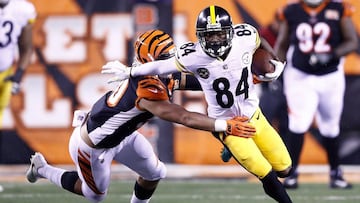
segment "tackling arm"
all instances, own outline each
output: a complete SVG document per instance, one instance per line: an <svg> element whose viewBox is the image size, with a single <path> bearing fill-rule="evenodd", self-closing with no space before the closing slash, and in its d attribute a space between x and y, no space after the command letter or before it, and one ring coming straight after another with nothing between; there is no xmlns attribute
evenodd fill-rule
<svg viewBox="0 0 360 203"><path fill-rule="evenodd" d="M210 118L202 114L193 112L189 112L182 107L176 104L174 104L168 101L152 101L145 99L141 99L138 104L142 109L145 109L155 115L162 119L177 123L182 124L189 127L201 130L211 131L215 131L214 123L215 119Z"/></svg>
<svg viewBox="0 0 360 203"><path fill-rule="evenodd" d="M247 118L242 117L238 117L228 120L214 119L202 114L194 112L189 112L184 108L176 104L171 103L168 101L152 101L145 99L141 99L137 104L140 108L145 109L155 115L162 119L181 124L191 128L213 132L225 132L232 135L243 137L252 137L256 131L254 127L249 123Z"/></svg>

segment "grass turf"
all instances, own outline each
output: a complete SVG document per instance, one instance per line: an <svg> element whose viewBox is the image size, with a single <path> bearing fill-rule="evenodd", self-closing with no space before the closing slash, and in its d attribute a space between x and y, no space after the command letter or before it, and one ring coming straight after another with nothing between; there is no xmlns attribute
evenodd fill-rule
<svg viewBox="0 0 360 203"><path fill-rule="evenodd" d="M250 183L243 180L223 179L197 180L170 180L168 179L161 182L153 197L151 202L156 203L225 203L244 202L258 203L276 202L264 194L261 183ZM87 202L84 198L60 189L46 181L41 181L35 184L25 183L1 183L5 189L0 195L0 203L46 203L50 202L55 203L83 203ZM327 203L332 202L349 203L360 202L360 184L356 184L352 190L337 190L329 189L327 184L309 184L301 183L298 190L288 190L289 194L294 202L299 203ZM130 201L133 185L133 181L112 181L107 198L102 202L107 203L125 203Z"/></svg>

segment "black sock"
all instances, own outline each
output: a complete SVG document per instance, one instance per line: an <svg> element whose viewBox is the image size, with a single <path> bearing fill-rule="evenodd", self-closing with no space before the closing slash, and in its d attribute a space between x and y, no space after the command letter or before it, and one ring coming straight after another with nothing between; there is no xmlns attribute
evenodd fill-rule
<svg viewBox="0 0 360 203"><path fill-rule="evenodd" d="M292 166L293 168L292 173L293 175L298 166L302 148L303 147L304 139L304 133L294 133L290 131L289 132L288 137L288 141L287 145L292 161Z"/></svg>
<svg viewBox="0 0 360 203"><path fill-rule="evenodd" d="M330 170L335 170L338 168L339 164L339 154L338 156L339 148L339 138L338 136L334 138L324 137L322 137L323 141L323 145L326 151L328 160L330 166Z"/></svg>
<svg viewBox="0 0 360 203"><path fill-rule="evenodd" d="M78 172L72 171L70 172L64 172L64 173L61 178L61 184L63 188L73 193L78 194L75 191L75 184L79 177L77 173Z"/></svg>
<svg viewBox="0 0 360 203"><path fill-rule="evenodd" d="M140 185L139 185L137 181L136 180L134 187L135 196L139 199L142 200L149 199L152 195L154 192L156 188L150 190L146 189Z"/></svg>
<svg viewBox="0 0 360 203"><path fill-rule="evenodd" d="M282 184L278 179L275 172L273 171L272 171L262 179L261 180L262 184L263 182L263 187L266 194L267 194L275 200L279 202L280 203L291 203L292 201L286 191Z"/></svg>

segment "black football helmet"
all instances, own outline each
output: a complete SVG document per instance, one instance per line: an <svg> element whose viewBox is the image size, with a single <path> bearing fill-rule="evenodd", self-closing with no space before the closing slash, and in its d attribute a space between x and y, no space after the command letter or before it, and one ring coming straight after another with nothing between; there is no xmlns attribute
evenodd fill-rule
<svg viewBox="0 0 360 203"><path fill-rule="evenodd" d="M227 11L221 7L212 5L202 10L198 16L196 26L196 35L202 48L209 56L214 57L219 57L223 55L227 50L231 48L231 43L234 33L232 25L232 21L231 17Z"/></svg>

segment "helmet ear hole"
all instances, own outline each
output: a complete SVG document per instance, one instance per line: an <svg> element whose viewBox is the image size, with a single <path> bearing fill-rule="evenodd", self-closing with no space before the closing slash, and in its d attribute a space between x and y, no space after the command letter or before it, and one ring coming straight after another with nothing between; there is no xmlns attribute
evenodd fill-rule
<svg viewBox="0 0 360 203"><path fill-rule="evenodd" d="M166 33L160 30L150 30L141 34L137 39L134 44L135 56L136 60L140 62L141 63L145 63L157 60L162 60L167 59L175 55L175 45L173 39Z"/></svg>
<svg viewBox="0 0 360 203"><path fill-rule="evenodd" d="M204 52L213 57L217 57L221 56L226 53L227 50L231 48L231 41L233 37L234 32L232 26L232 21L231 17L227 11L221 7L212 5L202 10L198 16L196 24L196 35L202 48ZM218 42L208 40L206 36L217 35L225 34L225 40L218 40Z"/></svg>

